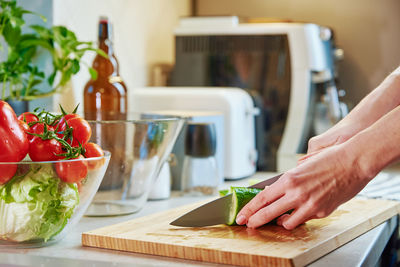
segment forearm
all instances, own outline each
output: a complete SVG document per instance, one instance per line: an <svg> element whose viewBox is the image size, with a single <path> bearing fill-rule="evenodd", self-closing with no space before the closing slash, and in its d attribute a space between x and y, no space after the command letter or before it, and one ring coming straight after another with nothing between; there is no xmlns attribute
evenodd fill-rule
<svg viewBox="0 0 400 267"><path fill-rule="evenodd" d="M396 161L400 158L400 106L398 106L369 127L354 136L347 142L343 144L349 153L356 155L352 157L355 159L354 165L360 169L361 174L371 179L386 166Z"/></svg>
<svg viewBox="0 0 400 267"><path fill-rule="evenodd" d="M396 107L400 104L400 67L399 67L394 71L375 89L362 100L344 119L337 124L338 127L349 124L353 125L353 127L357 127L361 130L371 125L380 118L387 113Z"/></svg>

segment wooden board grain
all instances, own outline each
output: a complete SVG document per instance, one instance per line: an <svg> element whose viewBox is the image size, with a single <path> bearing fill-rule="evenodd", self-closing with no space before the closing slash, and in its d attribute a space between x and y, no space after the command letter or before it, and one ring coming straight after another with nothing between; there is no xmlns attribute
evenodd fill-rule
<svg viewBox="0 0 400 267"><path fill-rule="evenodd" d="M102 228L88 232L82 234L82 244L86 246L173 257L201 261L244 266L303 266L314 261L319 258L387 220L400 212L400 206L399 202L383 200L361 199L354 198L340 207L326 219L312 220L291 231L276 225L267 225L257 229L251 229L241 226L229 226L221 225L197 228L187 228L172 226L168 223L200 204L195 204L170 210Z"/></svg>

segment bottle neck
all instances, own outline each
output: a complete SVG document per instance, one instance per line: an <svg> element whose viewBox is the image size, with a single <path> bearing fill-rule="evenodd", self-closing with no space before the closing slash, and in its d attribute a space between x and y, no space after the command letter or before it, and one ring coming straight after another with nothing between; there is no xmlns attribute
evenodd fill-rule
<svg viewBox="0 0 400 267"><path fill-rule="evenodd" d="M109 57L113 57L114 56L112 44L110 40L108 39L99 39L99 49L100 49L106 53Z"/></svg>
<svg viewBox="0 0 400 267"><path fill-rule="evenodd" d="M95 59L93 64L93 68L99 72L99 79L103 78L107 78L110 76L119 76L119 69L118 62L114 54L111 40L112 36L111 24L106 19L101 19L99 22L98 41L99 39L99 49L103 50L108 56L108 59L98 54Z"/></svg>
<svg viewBox="0 0 400 267"><path fill-rule="evenodd" d="M107 20L101 19L99 22L99 29L98 34L99 48L104 51L104 52L110 56L114 55L113 54L112 43L111 38L112 40L112 34L111 25Z"/></svg>

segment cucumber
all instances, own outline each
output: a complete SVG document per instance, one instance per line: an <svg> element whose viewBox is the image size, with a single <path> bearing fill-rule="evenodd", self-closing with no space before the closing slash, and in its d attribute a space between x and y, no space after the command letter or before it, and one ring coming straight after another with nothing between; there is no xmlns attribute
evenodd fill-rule
<svg viewBox="0 0 400 267"><path fill-rule="evenodd" d="M263 190L261 189L242 187L231 187L228 193L232 193L232 198L231 205L229 213L229 218L227 224L228 225L236 225L236 217L240 210L249 202L260 192Z"/></svg>
<svg viewBox="0 0 400 267"><path fill-rule="evenodd" d="M219 191L219 196L222 197L230 193L230 190L226 189L222 190Z"/></svg>
<svg viewBox="0 0 400 267"><path fill-rule="evenodd" d="M252 188L244 187L232 187L228 190L220 190L220 196L224 196L228 194L232 194L232 198L227 225L236 225L236 219L237 215L242 208L256 196L259 192L263 191L263 189ZM284 212L287 214L291 214L293 210L288 210L290 211ZM276 219L275 219L270 222L272 223L276 223Z"/></svg>

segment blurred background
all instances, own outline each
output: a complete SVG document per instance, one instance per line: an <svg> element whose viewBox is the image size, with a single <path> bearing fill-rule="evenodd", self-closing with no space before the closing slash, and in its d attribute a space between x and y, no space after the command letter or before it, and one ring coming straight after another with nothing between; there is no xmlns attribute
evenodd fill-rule
<svg viewBox="0 0 400 267"><path fill-rule="evenodd" d="M237 0L199 0L194 2L196 15L235 14L246 17L267 17L289 19L296 21L309 22L333 28L337 45L343 49L345 54L344 58L339 64L339 71L340 83L337 87L346 89L345 100L351 104L355 104L364 96L381 82L400 62L400 54L398 50L398 44L400 40L400 33L399 29L400 23L400 2L395 0L378 1L374 0L362 0L348 1L344 0L328 1L306 0L297 1L293 0L270 1L254 0L243 1Z"/></svg>
<svg viewBox="0 0 400 267"><path fill-rule="evenodd" d="M82 40L97 41L97 27L99 16L107 15L114 25L114 48L120 64L120 72L129 90L142 86L152 85L152 67L156 64L174 64L174 30L177 26L180 17L191 16L226 15L236 15L244 17L266 17L314 23L333 28L337 45L345 51L344 59L338 63L340 81L337 86L346 90L345 100L351 107L371 90L400 63L400 56L397 45L400 41L400 2L395 0L378 1L374 0L362 0L348 1L344 0L330 1L304 0L300 1L290 0L272 1L250 0L245 1L233 0L169 0L149 0L145 1L135 0L67 0L19 0L18 2L28 9L33 9L47 17L49 24L68 26ZM73 80L73 94L77 102L82 102L82 90L89 77L88 71L81 71ZM84 59L90 65L94 55Z"/></svg>

